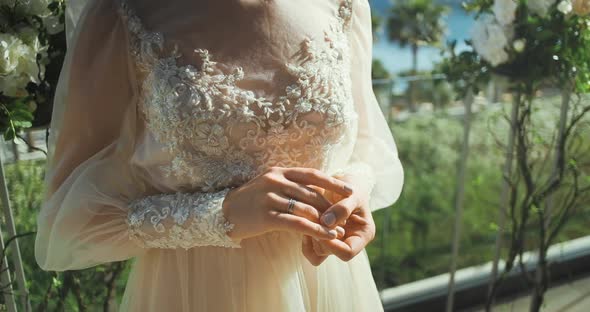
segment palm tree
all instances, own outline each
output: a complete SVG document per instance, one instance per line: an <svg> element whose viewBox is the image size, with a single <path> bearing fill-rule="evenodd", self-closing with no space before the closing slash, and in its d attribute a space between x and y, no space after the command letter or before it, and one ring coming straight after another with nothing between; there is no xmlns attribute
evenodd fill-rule
<svg viewBox="0 0 590 312"><path fill-rule="evenodd" d="M377 34L382 24L382 17L374 12L371 15L372 31L373 37L373 41L375 42L379 41L377 40L379 39Z"/></svg>
<svg viewBox="0 0 590 312"><path fill-rule="evenodd" d="M386 27L388 40L397 42L403 47L410 45L412 52L412 73L416 75L418 64L417 54L420 46L434 46L440 44L446 32L446 25L443 19L447 14L449 9L447 6L436 3L435 0L399 0L398 4L392 7L388 18ZM410 110L415 111L413 91L413 84L410 84Z"/></svg>

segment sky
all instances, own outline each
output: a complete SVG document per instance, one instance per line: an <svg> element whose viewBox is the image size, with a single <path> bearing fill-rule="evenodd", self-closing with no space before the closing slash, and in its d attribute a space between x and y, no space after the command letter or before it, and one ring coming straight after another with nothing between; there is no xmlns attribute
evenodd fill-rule
<svg viewBox="0 0 590 312"><path fill-rule="evenodd" d="M386 68L391 72L396 73L402 71L411 69L411 52L409 47L403 48L387 40L383 31L384 27L381 27L381 31L377 32L379 39L375 44L373 48L373 58L381 60ZM465 48L464 40L469 37L469 32L473 23L473 18L469 16L461 9L459 5L453 5L446 20L448 31L446 40L457 39L457 48L460 50ZM421 47L418 56L418 66L419 70L428 70L432 68L433 64L441 58L439 49L435 48ZM388 11L394 1L386 0L370 0L373 14L378 14L384 16ZM445 2L454 2L450 0Z"/></svg>

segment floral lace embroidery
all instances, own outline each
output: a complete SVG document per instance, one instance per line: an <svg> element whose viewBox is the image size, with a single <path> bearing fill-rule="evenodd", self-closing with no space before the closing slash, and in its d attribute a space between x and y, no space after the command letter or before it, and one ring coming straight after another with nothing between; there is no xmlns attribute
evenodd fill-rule
<svg viewBox="0 0 590 312"><path fill-rule="evenodd" d="M232 240L227 234L235 226L226 220L222 212L222 204L226 194L230 189L226 188L220 191L211 193L190 193L158 194L141 198L131 202L127 220L130 237L142 247L157 248L182 248L187 249L198 246L215 246L241 248L240 244Z"/></svg>
<svg viewBox="0 0 590 312"><path fill-rule="evenodd" d="M171 53L164 53L164 39L161 33L147 31L125 0L121 0L121 14L129 27L131 48L141 78L141 108L148 128L157 140L162 143L173 158L171 163L163 165L162 169L167 175L176 177L204 191L215 190L229 185L236 180L246 181L270 166L299 166L325 168L328 156L333 147L343 139L345 131L357 117L353 107L351 90L349 45L346 31L351 17L352 0L344 0L337 11L335 21L325 33L326 48L322 49L318 43L308 38L303 41L299 60L285 64L285 68L292 78L292 82L282 95L271 101L254 93L236 86L236 82L244 78L243 68L237 67L230 73L215 74L220 71L208 50L200 48L194 50L202 62L200 69L192 65L179 66L176 60L181 56L176 46ZM229 135L234 127L249 124L248 129L237 142L229 142ZM317 122L317 116L321 117L321 122Z"/></svg>

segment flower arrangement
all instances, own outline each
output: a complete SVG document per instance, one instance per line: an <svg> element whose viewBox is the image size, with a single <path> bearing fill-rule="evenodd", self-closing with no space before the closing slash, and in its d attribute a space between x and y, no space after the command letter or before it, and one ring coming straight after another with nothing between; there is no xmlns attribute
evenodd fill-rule
<svg viewBox="0 0 590 312"><path fill-rule="evenodd" d="M0 0L0 53L2 57L0 61L0 131L6 139L12 139L20 129L27 128L36 123L40 124L48 122L51 110L51 102L65 53L64 14L65 6L64 0Z"/></svg>
<svg viewBox="0 0 590 312"><path fill-rule="evenodd" d="M553 79L559 84L570 82L574 84L577 91L586 93L590 88L590 17L590 0L474 0L464 4L465 9L475 13L476 20L471 32L471 40L467 42L473 49L467 52L475 56L470 59L486 73L492 72L509 78L515 81L539 83L546 79ZM465 60L459 60L456 55L452 62L465 63ZM466 64L453 64L453 66L466 66Z"/></svg>

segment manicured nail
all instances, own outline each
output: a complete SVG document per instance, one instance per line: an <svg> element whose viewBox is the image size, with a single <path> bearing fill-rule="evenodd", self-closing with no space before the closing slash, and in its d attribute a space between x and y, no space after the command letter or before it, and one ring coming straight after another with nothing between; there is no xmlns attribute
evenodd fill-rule
<svg viewBox="0 0 590 312"><path fill-rule="evenodd" d="M330 226L332 226L335 222L335 217L334 213L330 212L329 212L322 216L322 221L325 225Z"/></svg>
<svg viewBox="0 0 590 312"><path fill-rule="evenodd" d="M329 233L332 237L336 238L337 236L337 231L334 229L333 229L329 231Z"/></svg>
<svg viewBox="0 0 590 312"><path fill-rule="evenodd" d="M331 236L333 237L331 238L335 238L337 237L337 233L339 233L335 230L337 229L332 229L322 226L323 230L326 231L327 234ZM319 241L319 239L316 239L316 241ZM313 236L312 238L314 238Z"/></svg>
<svg viewBox="0 0 590 312"><path fill-rule="evenodd" d="M348 185L346 184L345 183L343 187L347 192L351 193L353 192L352 188Z"/></svg>

